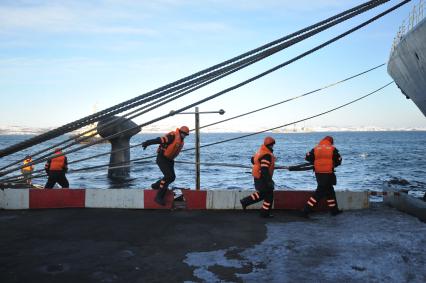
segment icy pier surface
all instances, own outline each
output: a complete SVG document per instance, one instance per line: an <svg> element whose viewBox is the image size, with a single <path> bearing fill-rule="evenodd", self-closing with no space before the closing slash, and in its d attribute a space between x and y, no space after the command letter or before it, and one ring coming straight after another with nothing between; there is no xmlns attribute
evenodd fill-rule
<svg viewBox="0 0 426 283"><path fill-rule="evenodd" d="M275 211L273 219L259 219L257 211L170 211L102 209L67 209L0 211L0 282L223 282L426 282L426 224L413 217L381 204L375 204L369 209L345 212L333 218L325 213L313 215L310 219L301 218L295 211Z"/></svg>

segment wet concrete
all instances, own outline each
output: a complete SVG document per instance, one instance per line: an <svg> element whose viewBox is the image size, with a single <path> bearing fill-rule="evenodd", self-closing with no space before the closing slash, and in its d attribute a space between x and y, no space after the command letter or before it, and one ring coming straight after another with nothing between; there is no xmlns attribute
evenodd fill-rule
<svg viewBox="0 0 426 283"><path fill-rule="evenodd" d="M87 209L0 211L0 282L216 282L383 282L426 282L426 225L415 218L379 204L367 210L346 212L336 217L331 217L327 214L318 214L307 220L298 216L295 212L276 211L274 219L260 219L256 211L171 211Z"/></svg>

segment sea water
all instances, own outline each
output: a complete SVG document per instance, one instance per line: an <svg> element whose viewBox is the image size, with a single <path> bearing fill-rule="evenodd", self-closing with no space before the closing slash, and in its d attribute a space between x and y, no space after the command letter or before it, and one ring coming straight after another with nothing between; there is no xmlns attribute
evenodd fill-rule
<svg viewBox="0 0 426 283"><path fill-rule="evenodd" d="M265 136L270 135L276 139L274 150L277 165L293 165L303 163L306 152L310 151L326 134L334 137L335 144L343 159L342 165L336 168L337 181L336 190L371 191L381 191L384 182L407 182L406 188L420 193L426 190L426 132L412 131L402 132L346 132L324 133L269 133L256 135L211 146L205 145L245 135L244 133L201 133L201 150L201 189L253 189L253 181L250 168L245 168L218 166L208 166L209 163L219 163L251 166L250 159L262 143ZM68 173L67 177L72 188L147 188L162 175L155 162L155 158L149 158L132 164L129 178L125 180L108 180L106 167L85 172ZM317 187L313 171L290 172L286 170L275 170L274 177L277 189L300 190L313 190ZM191 188L195 188L195 164L175 163L177 179L171 186ZM99 144L67 155L69 162L93 155L110 151L110 144ZM18 159L51 145L62 138L59 138L0 159L0 168ZM70 165L68 169L79 169L109 163L109 154L104 156ZM131 159L138 159L155 155L157 146L153 145L144 150L139 146L131 149ZM32 137L23 135L1 135L0 140L0 149ZM142 134L131 138L131 145L136 145L145 140L161 136L161 134ZM176 161L195 162L195 150L189 150L181 153ZM185 149L194 148L195 144L194 134L190 134L185 140ZM37 184L44 185L46 177L32 180ZM43 169L44 163L36 164L36 169ZM20 173L16 172L6 176L12 176Z"/></svg>

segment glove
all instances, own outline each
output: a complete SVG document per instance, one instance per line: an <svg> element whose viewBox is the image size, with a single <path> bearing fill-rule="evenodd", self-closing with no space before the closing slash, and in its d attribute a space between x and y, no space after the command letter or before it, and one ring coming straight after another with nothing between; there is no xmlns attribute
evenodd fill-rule
<svg viewBox="0 0 426 283"><path fill-rule="evenodd" d="M143 151L144 149L145 151L148 146L147 140L146 142L145 140L142 144Z"/></svg>

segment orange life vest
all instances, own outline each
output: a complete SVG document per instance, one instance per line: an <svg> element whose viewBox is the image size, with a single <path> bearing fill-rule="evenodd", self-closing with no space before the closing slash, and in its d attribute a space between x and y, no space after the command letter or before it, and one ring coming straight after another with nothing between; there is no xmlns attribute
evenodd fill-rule
<svg viewBox="0 0 426 283"><path fill-rule="evenodd" d="M258 151L253 157L254 164L252 168L252 174L254 178L259 179L261 178L261 169L262 165L260 160L267 154L271 155L272 159L270 163L271 164L266 164L264 165L269 165L268 167L269 172L272 178L274 171L275 165L275 161L276 159L272 152L264 145L262 143L262 145ZM266 161L265 159L264 162Z"/></svg>
<svg viewBox="0 0 426 283"><path fill-rule="evenodd" d="M184 145L184 141L181 138L179 128L177 128L175 132L171 132L167 135L174 135L174 139L172 143L164 147L160 144L159 150L162 150L165 157L172 160L177 157ZM167 137L163 137L162 140L167 140Z"/></svg>
<svg viewBox="0 0 426 283"><path fill-rule="evenodd" d="M334 168L333 155L334 150L335 148L331 143L330 141L326 140L322 140L314 149L314 157L315 155L314 164L314 169L316 173L332 173Z"/></svg>
<svg viewBox="0 0 426 283"><path fill-rule="evenodd" d="M23 167L22 169L23 171L27 171L29 172L33 171L34 167L35 166L31 165L29 166ZM24 166L25 165L32 162L32 158L28 158L30 159L25 159L23 162Z"/></svg>
<svg viewBox="0 0 426 283"><path fill-rule="evenodd" d="M54 171L61 171L65 169L65 155L57 157L51 159L50 168L48 168L49 170ZM61 154L60 152L56 154Z"/></svg>

